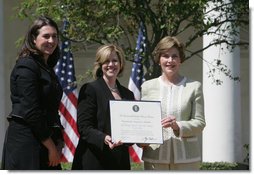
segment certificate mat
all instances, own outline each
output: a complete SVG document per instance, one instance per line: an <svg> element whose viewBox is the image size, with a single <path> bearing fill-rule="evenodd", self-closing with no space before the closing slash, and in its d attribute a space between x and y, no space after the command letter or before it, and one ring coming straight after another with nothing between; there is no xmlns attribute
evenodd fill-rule
<svg viewBox="0 0 254 175"><path fill-rule="evenodd" d="M132 101L114 100L110 100L110 110L111 132L111 136L113 141L117 141L121 140L124 143L151 143L162 144L163 142L162 130L161 119L161 103L158 101Z"/></svg>

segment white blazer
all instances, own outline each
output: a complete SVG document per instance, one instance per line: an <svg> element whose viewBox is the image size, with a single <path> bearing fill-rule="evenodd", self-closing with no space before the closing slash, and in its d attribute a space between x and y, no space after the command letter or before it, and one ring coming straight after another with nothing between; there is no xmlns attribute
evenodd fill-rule
<svg viewBox="0 0 254 175"><path fill-rule="evenodd" d="M165 84L160 77L147 81L142 84L141 95L141 100L148 100L161 101L162 114L162 118L163 118L170 114L176 116L177 122L180 128L179 135L176 135L171 128L163 129L163 134L164 142L162 145L152 144L144 148L142 157L143 161L146 161L152 163L185 163L196 162L201 160L201 155L202 149L199 135L200 136L206 124L204 114L204 104L202 88L201 83L197 81L193 81L184 77L182 81L179 84L170 86Z"/></svg>

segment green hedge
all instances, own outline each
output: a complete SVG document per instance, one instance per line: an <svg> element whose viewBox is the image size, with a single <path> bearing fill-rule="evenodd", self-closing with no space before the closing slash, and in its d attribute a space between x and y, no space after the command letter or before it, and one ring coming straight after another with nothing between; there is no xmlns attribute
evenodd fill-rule
<svg viewBox="0 0 254 175"><path fill-rule="evenodd" d="M200 170L249 170L249 165L240 163L236 163L220 162L203 162L201 165ZM143 163L133 163L132 161L131 165L131 169L134 170L144 170Z"/></svg>
<svg viewBox="0 0 254 175"><path fill-rule="evenodd" d="M249 165L240 163L236 163L220 162L203 162L201 165L200 170L249 170Z"/></svg>

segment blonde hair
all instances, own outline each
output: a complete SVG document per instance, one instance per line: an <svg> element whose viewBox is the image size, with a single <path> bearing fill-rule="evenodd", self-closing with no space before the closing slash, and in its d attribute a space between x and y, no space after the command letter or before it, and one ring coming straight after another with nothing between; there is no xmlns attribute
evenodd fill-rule
<svg viewBox="0 0 254 175"><path fill-rule="evenodd" d="M179 55L181 60L181 63L185 61L184 46L176 37L167 36L163 38L162 38L159 42L155 48L153 52L154 60L158 65L160 61L160 58L161 54L165 53L167 50L173 47L174 47L179 51Z"/></svg>
<svg viewBox="0 0 254 175"><path fill-rule="evenodd" d="M118 74L119 77L122 73L124 69L125 64L124 53L122 49L118 46L113 44L107 44L99 47L96 52L96 60L94 64L93 75L94 79L96 79L100 77L102 77L103 73L102 70L102 66L109 58L109 57L113 51L115 51L118 57L120 64L120 70Z"/></svg>

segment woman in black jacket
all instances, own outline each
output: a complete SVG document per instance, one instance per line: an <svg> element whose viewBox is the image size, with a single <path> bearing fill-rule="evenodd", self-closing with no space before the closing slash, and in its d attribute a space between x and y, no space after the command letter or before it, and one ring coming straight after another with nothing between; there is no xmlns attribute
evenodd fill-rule
<svg viewBox="0 0 254 175"><path fill-rule="evenodd" d="M125 62L122 49L116 45L108 44L109 45L104 45L97 49L96 60L93 74L96 80L92 82L83 85L79 93L78 103L77 122L80 138L75 154L73 162L72 169L95 170L130 170L130 159L128 151L128 146L119 141L113 142L111 138L110 113L109 108L109 100L121 99L126 100L134 100L134 96L132 92L120 84L117 78L123 71Z"/></svg>
<svg viewBox="0 0 254 175"><path fill-rule="evenodd" d="M59 34L57 25L53 20L47 17L39 17L33 24L29 30L25 38L24 43L16 63L12 71L10 79L11 98L12 104L12 110L9 116L8 115L9 126L7 130L3 153L2 168L9 170L22 170L57 169L61 169L60 162L60 149L56 148L61 145L62 138L60 118L58 114L58 109L62 95L62 89L54 72L53 68L58 61L60 53L58 44L59 40L58 38Z"/></svg>

